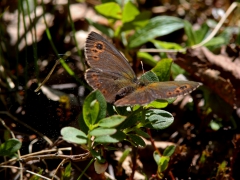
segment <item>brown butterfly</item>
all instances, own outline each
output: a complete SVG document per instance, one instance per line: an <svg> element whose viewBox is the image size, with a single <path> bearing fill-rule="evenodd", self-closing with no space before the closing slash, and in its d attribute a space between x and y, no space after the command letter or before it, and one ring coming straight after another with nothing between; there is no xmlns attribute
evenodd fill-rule
<svg viewBox="0 0 240 180"><path fill-rule="evenodd" d="M191 92L201 85L200 83L191 81L177 81L155 82L150 81L146 79L137 79L136 75L125 57L110 43L104 38L100 35L94 32L91 32L86 40L85 55L88 63L91 68L87 70L85 74L85 78L88 83L93 89L97 89L101 91L105 98L108 103L112 103L116 106L121 106L144 105L149 103L157 99L163 99L174 98L180 95L184 95Z"/></svg>

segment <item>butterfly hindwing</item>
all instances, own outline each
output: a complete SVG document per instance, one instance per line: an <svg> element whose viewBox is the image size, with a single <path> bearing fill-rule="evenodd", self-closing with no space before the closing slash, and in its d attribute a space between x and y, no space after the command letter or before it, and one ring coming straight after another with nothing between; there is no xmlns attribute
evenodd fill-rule
<svg viewBox="0 0 240 180"><path fill-rule="evenodd" d="M122 78L120 74L119 76L119 72L113 72L115 73L104 71L100 70L102 69L95 68L91 68L87 70L85 74L85 78L90 86L94 89L99 89L102 93L104 96L107 102L112 103L115 101L117 95L120 91L120 89L124 89L125 86L126 88L129 84L133 83L129 81L129 79Z"/></svg>

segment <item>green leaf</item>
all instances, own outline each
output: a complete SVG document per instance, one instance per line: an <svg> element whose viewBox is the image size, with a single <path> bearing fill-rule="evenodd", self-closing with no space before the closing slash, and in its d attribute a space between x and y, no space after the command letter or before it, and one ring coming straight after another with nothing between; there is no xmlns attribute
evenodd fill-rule
<svg viewBox="0 0 240 180"><path fill-rule="evenodd" d="M97 151L93 149L90 150L90 151L93 157L97 159L97 161L101 163L105 163L106 161L106 159L101 156L100 152Z"/></svg>
<svg viewBox="0 0 240 180"><path fill-rule="evenodd" d="M110 3L106 3L95 6L95 10L100 14L108 18L119 19L121 19L122 15L122 11L120 5L114 2L108 2Z"/></svg>
<svg viewBox="0 0 240 180"><path fill-rule="evenodd" d="M104 143L102 144L107 143L116 143L121 141L117 139L112 137L112 136L107 135L105 136L100 136L96 137L94 141L98 143Z"/></svg>
<svg viewBox="0 0 240 180"><path fill-rule="evenodd" d="M209 124L212 130L217 131L221 128L221 124L216 122L212 120L212 122L211 120Z"/></svg>
<svg viewBox="0 0 240 180"><path fill-rule="evenodd" d="M117 131L116 133L110 136L110 135L103 136L99 136L94 139L95 142L100 143L116 143L121 141L125 139L126 135L122 132L121 131Z"/></svg>
<svg viewBox="0 0 240 180"><path fill-rule="evenodd" d="M105 128L99 127L97 128L96 128L89 132L90 135L95 136L102 136L115 134L117 131L117 130L113 128L109 129L111 128Z"/></svg>
<svg viewBox="0 0 240 180"><path fill-rule="evenodd" d="M130 37L128 46L130 47L128 48L134 48L139 46L157 37L169 34L175 31L184 27L183 22L181 19L175 17L169 16L158 16L153 18L152 18L147 25L142 28L138 29L134 34L134 35Z"/></svg>
<svg viewBox="0 0 240 180"><path fill-rule="evenodd" d="M195 35L196 39L196 44L197 44L204 40L205 36L206 37L209 30L209 26L205 23L203 24L202 24L201 28L195 31L196 37Z"/></svg>
<svg viewBox="0 0 240 180"><path fill-rule="evenodd" d="M137 109L139 110L134 111L129 115L127 117L125 121L118 126L118 129L123 129L128 128L134 125L139 121L142 119L142 113L141 109Z"/></svg>
<svg viewBox="0 0 240 180"><path fill-rule="evenodd" d="M216 177L221 177L223 173L224 174L225 173L228 165L228 162L224 160L221 164L218 165L218 169L217 172Z"/></svg>
<svg viewBox="0 0 240 180"><path fill-rule="evenodd" d="M128 113L126 120L118 126L118 129L124 129L128 128L132 126L135 126L137 122L142 120L143 118L142 119L143 108L141 106L136 105L133 109L136 109L130 113ZM135 108L136 107L138 108Z"/></svg>
<svg viewBox="0 0 240 180"><path fill-rule="evenodd" d="M147 80L147 81L154 82L158 82L159 80L155 73L151 71L147 71L147 72L143 74L140 78L140 81L144 81L143 82Z"/></svg>
<svg viewBox="0 0 240 180"><path fill-rule="evenodd" d="M86 97L86 98L83 105L83 118L85 122L85 123L91 130L92 126L92 125L96 124L98 121L106 116L106 110L107 104L104 97L101 93L100 91L96 90L92 92Z"/></svg>
<svg viewBox="0 0 240 180"><path fill-rule="evenodd" d="M151 16L151 12L149 11L144 11L142 12L136 16L134 20L129 22L125 22L121 28L121 32L128 31L134 29L136 30L145 26L146 26L147 22L148 23Z"/></svg>
<svg viewBox="0 0 240 180"><path fill-rule="evenodd" d="M141 28L145 26L146 26L149 21L149 18L150 20L152 14L151 11L142 11L141 13L137 15L133 21L132 21L128 23L132 23L135 28L136 29Z"/></svg>
<svg viewBox="0 0 240 180"><path fill-rule="evenodd" d="M160 172L162 172L167 169L169 160L170 160L170 157L166 156L162 156L160 159L158 166L158 172L160 169Z"/></svg>
<svg viewBox="0 0 240 180"><path fill-rule="evenodd" d="M125 150L120 158L118 162L118 164L122 164L129 154L130 154L131 150L130 148L129 148Z"/></svg>
<svg viewBox="0 0 240 180"><path fill-rule="evenodd" d="M140 129L136 129L135 132L139 135L145 138L149 138L150 137L149 134L148 134Z"/></svg>
<svg viewBox="0 0 240 180"><path fill-rule="evenodd" d="M102 127L106 127L111 128L109 127L114 127L122 123L126 118L125 116L117 115L113 115L115 116L111 116L100 120L98 125Z"/></svg>
<svg viewBox="0 0 240 180"><path fill-rule="evenodd" d="M196 44L196 35L194 31L193 30L192 26L189 22L185 20L184 23L184 29L188 39L187 40L188 46L192 46Z"/></svg>
<svg viewBox="0 0 240 180"><path fill-rule="evenodd" d="M86 144L87 142L87 137L85 133L73 127L65 127L61 129L61 135L62 135L64 140L74 143L79 144Z"/></svg>
<svg viewBox="0 0 240 180"><path fill-rule="evenodd" d="M99 106L99 102L97 100L93 100L90 105L89 113L91 117L91 121L93 121L90 123L94 124L95 124L95 123L97 120L100 107Z"/></svg>
<svg viewBox="0 0 240 180"><path fill-rule="evenodd" d="M208 47L215 46L221 46L225 43L225 39L222 37L215 37L211 39L211 40L204 44L204 46Z"/></svg>
<svg viewBox="0 0 240 180"><path fill-rule="evenodd" d="M132 134L128 134L128 135L135 145L136 144L138 146L140 146L145 147L146 145L143 139L140 137L136 135Z"/></svg>
<svg viewBox="0 0 240 180"><path fill-rule="evenodd" d="M15 153L21 148L22 144L18 139L8 139L8 140L1 144L0 147L0 156L11 156Z"/></svg>
<svg viewBox="0 0 240 180"><path fill-rule="evenodd" d="M136 111L141 109L139 108L143 107L139 105L135 105L132 107L132 111Z"/></svg>
<svg viewBox="0 0 240 180"><path fill-rule="evenodd" d="M168 101L166 100L160 100L162 99L153 101L147 105L143 107L146 109L152 108L157 109L163 108L167 107L168 103Z"/></svg>
<svg viewBox="0 0 240 180"><path fill-rule="evenodd" d="M166 100L168 103L168 104L172 104L177 98L170 98Z"/></svg>
<svg viewBox="0 0 240 180"><path fill-rule="evenodd" d="M139 13L139 11L135 5L130 1L128 1L125 5L123 9L122 20L123 23L129 22L134 20L135 18Z"/></svg>
<svg viewBox="0 0 240 180"><path fill-rule="evenodd" d="M157 65L150 71L153 71L157 76L160 82L161 81L168 81L170 79L170 75L171 69L172 59L165 58L167 59L163 59L157 63Z"/></svg>
<svg viewBox="0 0 240 180"><path fill-rule="evenodd" d="M83 118L83 113L81 112L78 116L78 124L80 128L78 128L86 134L88 134L89 129L85 122Z"/></svg>
<svg viewBox="0 0 240 180"><path fill-rule="evenodd" d="M160 161L160 157L161 158L158 152L156 151L154 151L153 156L156 163L158 165Z"/></svg>
<svg viewBox="0 0 240 180"><path fill-rule="evenodd" d="M172 145L170 146L169 146L164 150L163 155L164 156L169 156L169 157L175 152L176 146Z"/></svg>
<svg viewBox="0 0 240 180"><path fill-rule="evenodd" d="M116 107L115 105L115 107L117 114L124 115L122 116L127 116L129 113L129 111L127 111L127 107Z"/></svg>
<svg viewBox="0 0 240 180"><path fill-rule="evenodd" d="M72 171L71 165L71 161L66 167L64 171L62 173L62 179L65 180L70 179L71 175L71 169Z"/></svg>
<svg viewBox="0 0 240 180"><path fill-rule="evenodd" d="M147 64L154 67L157 63L156 59L155 61L154 58L149 53L145 52L139 52L141 51L137 52L137 57L141 59L145 65L146 64Z"/></svg>
<svg viewBox="0 0 240 180"><path fill-rule="evenodd" d="M88 23L93 26L104 34L107 35L107 36L112 38L114 35L114 31L110 28L102 25L98 23L94 22L90 19L87 18Z"/></svg>
<svg viewBox="0 0 240 180"><path fill-rule="evenodd" d="M157 109L150 109L152 110L147 110L145 118L147 119L145 120L150 122L150 124L148 124L145 126L151 128L156 129L164 129L171 125L172 124L174 119L171 113L168 112L163 110Z"/></svg>
<svg viewBox="0 0 240 180"><path fill-rule="evenodd" d="M184 49L178 44L170 42L166 42L157 40L151 40L151 41L157 49L172 49L179 50Z"/></svg>

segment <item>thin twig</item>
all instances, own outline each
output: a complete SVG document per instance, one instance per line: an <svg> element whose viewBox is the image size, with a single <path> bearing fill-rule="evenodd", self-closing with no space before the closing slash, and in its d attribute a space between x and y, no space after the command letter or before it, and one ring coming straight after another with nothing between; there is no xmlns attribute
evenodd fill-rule
<svg viewBox="0 0 240 180"><path fill-rule="evenodd" d="M44 80L38 87L37 90L36 88L34 92L38 92L41 88L47 81L50 77L56 67L59 63L59 59L57 60L56 61L53 67L50 72L49 72L47 76Z"/></svg>
<svg viewBox="0 0 240 180"><path fill-rule="evenodd" d="M155 151L161 156L161 154L157 147L156 146L153 138L152 137L151 133L150 128L147 128L147 132L150 138L150 141Z"/></svg>
<svg viewBox="0 0 240 180"><path fill-rule="evenodd" d="M21 161L25 163L29 161L37 160L40 161L38 160L51 159L68 159L75 162L82 161L89 157L90 153L88 153L90 152L78 155L64 155L52 154L44 155L32 156L24 158L21 158ZM3 162L0 166L1 168L2 164L6 164L4 163Z"/></svg>
<svg viewBox="0 0 240 180"><path fill-rule="evenodd" d="M53 149L48 150L44 150L28 154L21 156L21 158L27 158L31 156L42 154L44 154L52 152L57 152L67 150L69 150L67 151L71 150L71 147L69 147L65 148ZM0 164L0 168L2 165L5 165L18 160L18 158L13 158L9 160Z"/></svg>
<svg viewBox="0 0 240 180"><path fill-rule="evenodd" d="M44 155L32 156L24 158L21 158L22 161L26 163L26 162L36 160L51 159L68 159L75 162L82 161L89 157L90 153L88 151L87 153L75 155L67 155L51 154Z"/></svg>
<svg viewBox="0 0 240 180"><path fill-rule="evenodd" d="M67 162L69 162L69 159L63 159L56 169L53 174L52 180L53 180L53 179L61 165L62 165Z"/></svg>
<svg viewBox="0 0 240 180"><path fill-rule="evenodd" d="M16 139L15 135L14 134L8 126L6 125L4 120L0 118L0 120L2 124L10 133L12 137Z"/></svg>
<svg viewBox="0 0 240 180"><path fill-rule="evenodd" d="M39 141L39 140L40 139L37 138L33 139L30 143L28 147L29 153L32 153L33 145Z"/></svg>

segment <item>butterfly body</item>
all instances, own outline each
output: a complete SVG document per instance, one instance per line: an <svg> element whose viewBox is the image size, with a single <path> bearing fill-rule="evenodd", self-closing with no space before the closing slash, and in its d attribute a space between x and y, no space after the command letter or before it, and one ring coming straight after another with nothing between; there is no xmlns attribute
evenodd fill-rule
<svg viewBox="0 0 240 180"><path fill-rule="evenodd" d="M94 32L91 32L88 37L86 42L85 53L87 61L90 67L85 74L85 78L88 83L93 89L97 89L101 91L105 98L107 102L112 103L117 106L130 106L138 104L143 105L147 104L154 100L159 99L164 99L176 97L180 95L184 95L191 92L198 87L201 83L190 81L178 81L156 82L150 81L146 79L138 79L125 57L111 44L104 38L100 35Z"/></svg>

